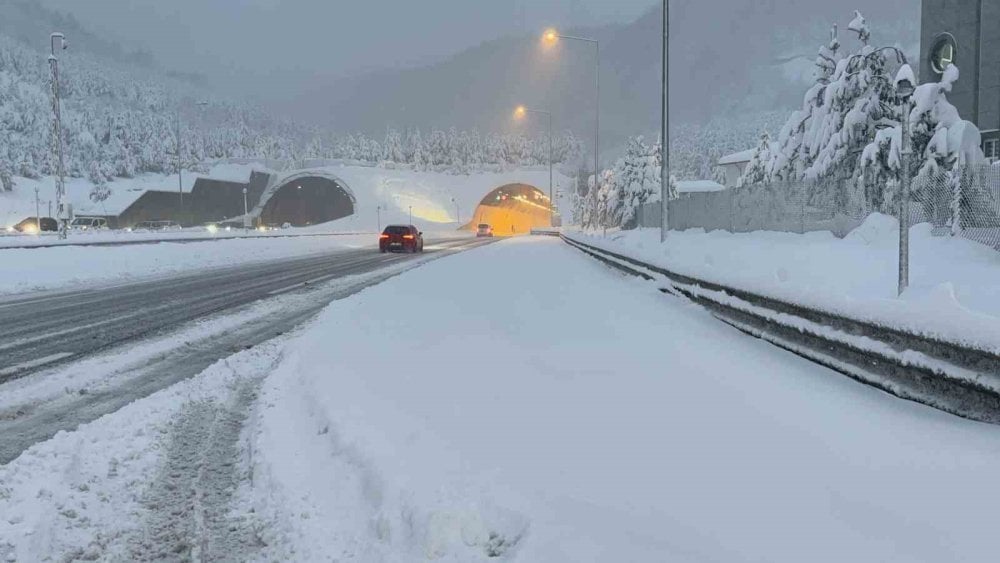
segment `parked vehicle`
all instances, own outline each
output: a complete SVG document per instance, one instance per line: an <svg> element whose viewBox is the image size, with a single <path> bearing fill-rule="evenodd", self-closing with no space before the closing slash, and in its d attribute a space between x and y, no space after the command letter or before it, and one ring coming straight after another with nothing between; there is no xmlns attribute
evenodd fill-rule
<svg viewBox="0 0 1000 563"><path fill-rule="evenodd" d="M380 236L379 243L380 253L395 251L408 252L412 253L419 252L423 252L424 243L421 232L415 227L411 225L391 225L386 227Z"/></svg>
<svg viewBox="0 0 1000 563"><path fill-rule="evenodd" d="M132 231L152 231L175 230L180 230L181 226L177 222L170 220L162 220L160 221L143 221L138 223L129 230Z"/></svg>
<svg viewBox="0 0 1000 563"><path fill-rule="evenodd" d="M494 233L491 225L487 224L479 224L477 230L477 237L493 237Z"/></svg>
<svg viewBox="0 0 1000 563"><path fill-rule="evenodd" d="M99 217L76 217L70 224L70 229L83 231L92 230L105 230L109 227L107 219Z"/></svg>
<svg viewBox="0 0 1000 563"><path fill-rule="evenodd" d="M32 234L39 232L39 227L42 232L56 232L59 228L57 220L50 217L29 217L14 225L13 229L18 232Z"/></svg>

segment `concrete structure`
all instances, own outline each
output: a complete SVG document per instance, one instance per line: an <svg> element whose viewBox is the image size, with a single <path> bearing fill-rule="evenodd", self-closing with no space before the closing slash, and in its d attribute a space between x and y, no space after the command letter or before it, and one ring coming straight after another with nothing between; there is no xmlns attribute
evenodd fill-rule
<svg viewBox="0 0 1000 563"><path fill-rule="evenodd" d="M718 161L716 166L722 169L725 175L725 188L739 187L741 178L747 166L753 155L753 149L749 149L721 157Z"/></svg>
<svg viewBox="0 0 1000 563"><path fill-rule="evenodd" d="M1000 24L1000 0L922 0L920 81L924 83L939 80L944 67L953 62L960 69L960 77L948 100L955 105L962 117L976 124L982 132L984 154L991 160L1000 159Z"/></svg>

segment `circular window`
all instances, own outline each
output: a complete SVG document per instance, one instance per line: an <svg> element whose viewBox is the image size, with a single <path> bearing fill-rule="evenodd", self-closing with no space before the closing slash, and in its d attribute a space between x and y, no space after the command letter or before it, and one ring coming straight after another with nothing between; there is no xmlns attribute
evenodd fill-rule
<svg viewBox="0 0 1000 563"><path fill-rule="evenodd" d="M932 70L936 73L940 75L952 64L956 63L957 47L955 39L951 34L942 34L934 43L930 53L930 61Z"/></svg>

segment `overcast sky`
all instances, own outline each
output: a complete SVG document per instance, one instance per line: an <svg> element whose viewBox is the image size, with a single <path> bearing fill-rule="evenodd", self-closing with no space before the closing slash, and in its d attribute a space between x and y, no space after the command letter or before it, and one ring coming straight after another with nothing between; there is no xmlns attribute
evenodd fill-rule
<svg viewBox="0 0 1000 563"><path fill-rule="evenodd" d="M437 60L480 42L516 32L539 29L550 23L567 26L630 20L655 3L653 0L62 0L37 0L52 8L75 15L86 27L132 48L145 45L158 59L172 69L212 73L227 68L267 73L275 70L341 74L363 69L411 65Z"/></svg>

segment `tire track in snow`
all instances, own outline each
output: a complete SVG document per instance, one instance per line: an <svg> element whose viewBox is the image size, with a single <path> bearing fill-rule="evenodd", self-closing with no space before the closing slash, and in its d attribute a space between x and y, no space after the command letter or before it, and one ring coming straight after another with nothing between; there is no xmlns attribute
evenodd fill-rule
<svg viewBox="0 0 1000 563"><path fill-rule="evenodd" d="M196 400L187 404L172 425L161 472L142 502L150 512L139 533L129 541L129 558L146 561L242 561L252 558L252 554L262 545L258 535L260 523L252 513L243 513L234 507L234 498L241 482L249 478L249 471L242 467L240 441L243 428L262 381L281 357L275 352L270 358L261 357L264 364L245 376L232 368L239 381L225 398Z"/></svg>

